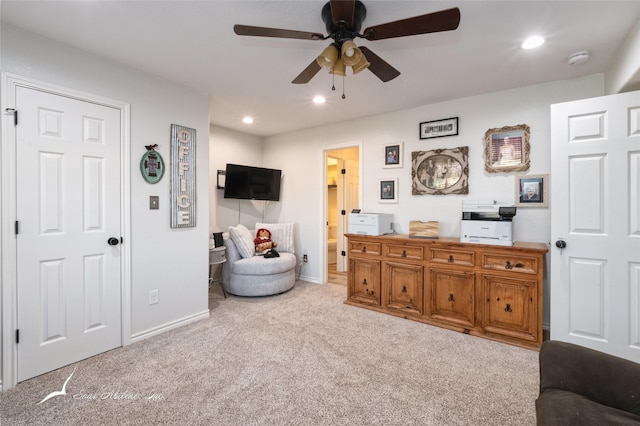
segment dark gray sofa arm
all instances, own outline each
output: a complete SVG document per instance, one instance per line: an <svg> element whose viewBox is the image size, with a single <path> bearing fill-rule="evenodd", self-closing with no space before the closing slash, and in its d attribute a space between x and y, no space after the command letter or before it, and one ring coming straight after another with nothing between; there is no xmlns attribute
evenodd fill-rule
<svg viewBox="0 0 640 426"><path fill-rule="evenodd" d="M544 341L539 354L540 370L540 394L542 395L546 390L555 389L571 392L585 397L595 402L640 416L640 364L583 347L569 343L557 341Z"/></svg>

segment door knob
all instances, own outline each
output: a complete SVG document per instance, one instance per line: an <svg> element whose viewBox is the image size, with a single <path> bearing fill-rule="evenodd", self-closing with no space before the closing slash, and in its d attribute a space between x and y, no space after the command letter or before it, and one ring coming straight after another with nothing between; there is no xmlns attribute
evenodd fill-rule
<svg viewBox="0 0 640 426"><path fill-rule="evenodd" d="M566 247L566 242L564 240L560 239L555 242L556 247L562 249Z"/></svg>
<svg viewBox="0 0 640 426"><path fill-rule="evenodd" d="M119 244L119 239L114 237L110 237L107 242L109 245L114 246Z"/></svg>

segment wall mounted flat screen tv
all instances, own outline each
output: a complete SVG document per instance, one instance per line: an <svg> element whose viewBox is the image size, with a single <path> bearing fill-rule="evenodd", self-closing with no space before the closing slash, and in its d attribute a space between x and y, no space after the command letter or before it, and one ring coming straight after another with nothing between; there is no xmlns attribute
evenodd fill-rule
<svg viewBox="0 0 640 426"><path fill-rule="evenodd" d="M233 164L226 164L224 198L262 200L279 201L281 177L281 170L248 166Z"/></svg>

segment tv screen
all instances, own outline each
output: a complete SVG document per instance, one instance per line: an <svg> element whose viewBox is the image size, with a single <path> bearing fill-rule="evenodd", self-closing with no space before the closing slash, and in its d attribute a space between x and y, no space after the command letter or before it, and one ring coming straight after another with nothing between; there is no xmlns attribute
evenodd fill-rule
<svg viewBox="0 0 640 426"><path fill-rule="evenodd" d="M281 176L281 170L272 169L231 164L226 164L225 181L224 198L245 199L279 201Z"/></svg>

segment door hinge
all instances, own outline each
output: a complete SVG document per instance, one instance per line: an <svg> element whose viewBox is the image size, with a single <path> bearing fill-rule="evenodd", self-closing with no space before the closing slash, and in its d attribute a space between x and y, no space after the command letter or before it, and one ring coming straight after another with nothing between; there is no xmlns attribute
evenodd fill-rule
<svg viewBox="0 0 640 426"><path fill-rule="evenodd" d="M15 234L18 235L19 233L19 221L16 220L15 223Z"/></svg>
<svg viewBox="0 0 640 426"><path fill-rule="evenodd" d="M344 256L342 257L346 256L346 252L345 251L341 251L341 256Z"/></svg>
<svg viewBox="0 0 640 426"><path fill-rule="evenodd" d="M6 108L5 110L5 114L9 115L13 115L14 119L14 125L17 126L18 124L18 112L16 109L10 108Z"/></svg>
<svg viewBox="0 0 640 426"><path fill-rule="evenodd" d="M341 174L344 174L342 175L346 174L346 169L342 168L344 169L341 169Z"/></svg>
<svg viewBox="0 0 640 426"><path fill-rule="evenodd" d="M16 344L18 344L20 339L19 338L19 329L17 329L16 332Z"/></svg>
<svg viewBox="0 0 640 426"><path fill-rule="evenodd" d="M346 210L341 210L341 215L344 215L342 216L346 215Z"/></svg>

